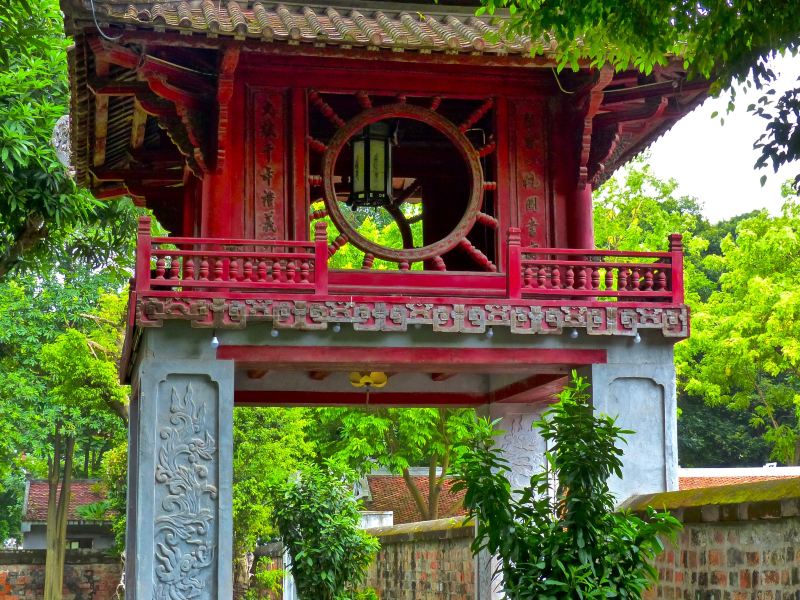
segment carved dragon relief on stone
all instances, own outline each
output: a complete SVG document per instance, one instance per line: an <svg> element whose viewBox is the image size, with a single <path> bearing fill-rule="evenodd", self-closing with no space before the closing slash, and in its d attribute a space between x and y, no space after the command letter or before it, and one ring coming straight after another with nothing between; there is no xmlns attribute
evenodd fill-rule
<svg viewBox="0 0 800 600"><path fill-rule="evenodd" d="M213 597L216 585L214 574L215 555L217 551L215 540L215 526L217 490L215 472L213 468L217 447L206 421L206 402L196 400L190 382L182 395L173 385L171 392L168 424L159 430L155 478L157 499L160 503L155 521L155 563L154 600L178 600Z"/></svg>

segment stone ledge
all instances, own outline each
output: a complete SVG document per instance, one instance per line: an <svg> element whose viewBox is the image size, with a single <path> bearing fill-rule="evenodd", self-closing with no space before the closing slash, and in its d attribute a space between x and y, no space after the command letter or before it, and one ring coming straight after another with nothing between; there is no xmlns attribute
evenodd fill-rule
<svg viewBox="0 0 800 600"><path fill-rule="evenodd" d="M800 517L800 477L793 478L722 486L636 496L627 500L621 507L642 514L649 505L658 510L669 510L673 515L684 523L754 521L752 520Z"/></svg>
<svg viewBox="0 0 800 600"><path fill-rule="evenodd" d="M65 565L88 564L120 564L120 558L116 556L111 555L105 551L93 550L67 550L65 557ZM0 550L0 565L44 565L46 557L46 550Z"/></svg>
<svg viewBox="0 0 800 600"><path fill-rule="evenodd" d="M443 540L470 537L474 536L474 522L464 517L449 518L396 525L392 526L371 528L366 530L369 534L379 538L382 545L425 540Z"/></svg>

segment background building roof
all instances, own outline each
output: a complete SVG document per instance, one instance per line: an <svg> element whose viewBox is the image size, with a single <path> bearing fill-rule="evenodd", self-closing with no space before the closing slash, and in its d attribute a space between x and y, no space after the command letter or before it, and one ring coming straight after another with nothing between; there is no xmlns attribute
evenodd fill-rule
<svg viewBox="0 0 800 600"><path fill-rule="evenodd" d="M47 518L49 489L48 482L44 480L29 480L23 507L23 520L29 522L46 522ZM69 510L68 520L83 520L77 513L76 509L81 506L106 500L97 480L74 480L70 487ZM58 490L59 494L62 487L59 484Z"/></svg>
<svg viewBox="0 0 800 600"><path fill-rule="evenodd" d="M371 499L364 502L365 510L376 511L394 511L394 525L425 520L419 511L413 498L402 476L373 474L367 477ZM454 493L451 489L454 481L446 478L439 500L439 511L438 518L442 518L465 515L466 511L463 506L464 491ZM428 476L413 476L414 483L422 494L427 503L428 497Z"/></svg>

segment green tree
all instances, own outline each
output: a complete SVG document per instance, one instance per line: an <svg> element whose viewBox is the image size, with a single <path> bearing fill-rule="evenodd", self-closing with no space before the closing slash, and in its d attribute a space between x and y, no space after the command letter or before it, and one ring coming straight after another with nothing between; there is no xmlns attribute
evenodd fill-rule
<svg viewBox="0 0 800 600"><path fill-rule="evenodd" d="M709 404L727 406L738 411L752 411L751 424L765 430L764 438L772 445L772 457L788 464L800 463L800 432L797 425L800 408L800 293L796 276L800 263L800 206L796 199L787 199L780 217L772 217L764 211L738 223L735 237L726 237L722 243L722 255L717 258L721 271L720 286L693 314L694 332L689 342L678 347L679 371L687 392L703 397Z"/></svg>
<svg viewBox="0 0 800 600"><path fill-rule="evenodd" d="M511 490L507 474L510 470L501 450L494 446L492 424L484 421L484 431L464 459L459 488L466 488L465 505L478 524L473 553L485 549L500 558L506 596L512 600L639 598L658 573L651 562L664 547L658 537L673 535L681 525L668 514L649 510L647 522L627 512L614 513L614 499L606 483L611 475L621 476L621 442L630 431L621 430L609 416L594 414L587 382L573 373L573 382L560 394L560 400L534 424L551 449L545 454L552 474L545 471L533 475L528 486L521 490ZM551 475L558 481L554 494L550 488Z"/></svg>
<svg viewBox="0 0 800 600"><path fill-rule="evenodd" d="M362 473L367 472L376 465L403 476L406 485L423 519L430 520L438 518L439 498L447 478L465 450L464 443L475 431L475 411L470 409L437 408L403 409L379 407L362 408L327 408L318 410L320 427L314 432L321 456L330 458ZM410 467L423 466L428 468L428 488L423 495L411 475Z"/></svg>
<svg viewBox="0 0 800 600"><path fill-rule="evenodd" d="M234 552L234 575L235 597L241 597L248 587L252 564L248 557L260 542L266 541L275 536L273 499L270 490L285 481L300 468L301 464L314 458L314 446L307 438L307 432L312 422L308 410L303 408L237 407L234 411L233 504Z"/></svg>
<svg viewBox="0 0 800 600"><path fill-rule="evenodd" d="M277 527L290 554L292 563L291 568L300 600L351 600L357 588L365 579L367 570L379 547L378 541L359 528L360 516L351 486L342 477L316 466L308 466L276 488L273 502Z"/></svg>
<svg viewBox="0 0 800 600"><path fill-rule="evenodd" d="M120 201L101 204L86 191L78 189L65 166L61 164L50 140L57 120L68 113L68 98L66 48L68 43L63 34L63 25L58 3L54 0L12 0L0 6L0 102L0 280L12 270L32 267L42 271L46 270L53 254L66 247L87 258L104 260L112 252L126 246L127 228L118 221L126 213L131 218L130 204Z"/></svg>
<svg viewBox="0 0 800 600"><path fill-rule="evenodd" d="M594 66L610 65L620 70L634 68L648 74L655 65L664 65L670 55L682 57L690 73L714 79L713 91L727 88L731 93L731 110L735 99L735 82L754 82L758 89L774 83L775 75L766 62L776 53L797 52L800 38L800 20L795 3L764 0L710 0L700 3L689 0L649 0L645 3L626 0L572 0L568 2L547 2L543 0L480 0L483 6L479 11L493 13L499 8L507 7L511 14L510 33L526 33L535 41L533 53L556 52L559 69L569 65L576 69L580 61L587 61ZM785 163L797 160L800 155L800 101L800 85L776 99L775 90L769 90L748 109L767 120L766 133L754 144L762 153L756 166L773 165L775 169ZM800 175L794 183L800 186Z"/></svg>

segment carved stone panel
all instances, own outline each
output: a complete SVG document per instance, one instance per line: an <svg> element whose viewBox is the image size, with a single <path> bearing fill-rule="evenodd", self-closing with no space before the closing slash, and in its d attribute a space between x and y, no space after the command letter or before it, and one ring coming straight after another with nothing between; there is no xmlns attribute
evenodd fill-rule
<svg viewBox="0 0 800 600"><path fill-rule="evenodd" d="M129 482L127 586L127 600L178 600L231 598L232 511L231 500L233 374L232 363L213 360L181 360L165 361L145 360L139 367L135 381L141 390L131 406L135 426L131 429Z"/></svg>

